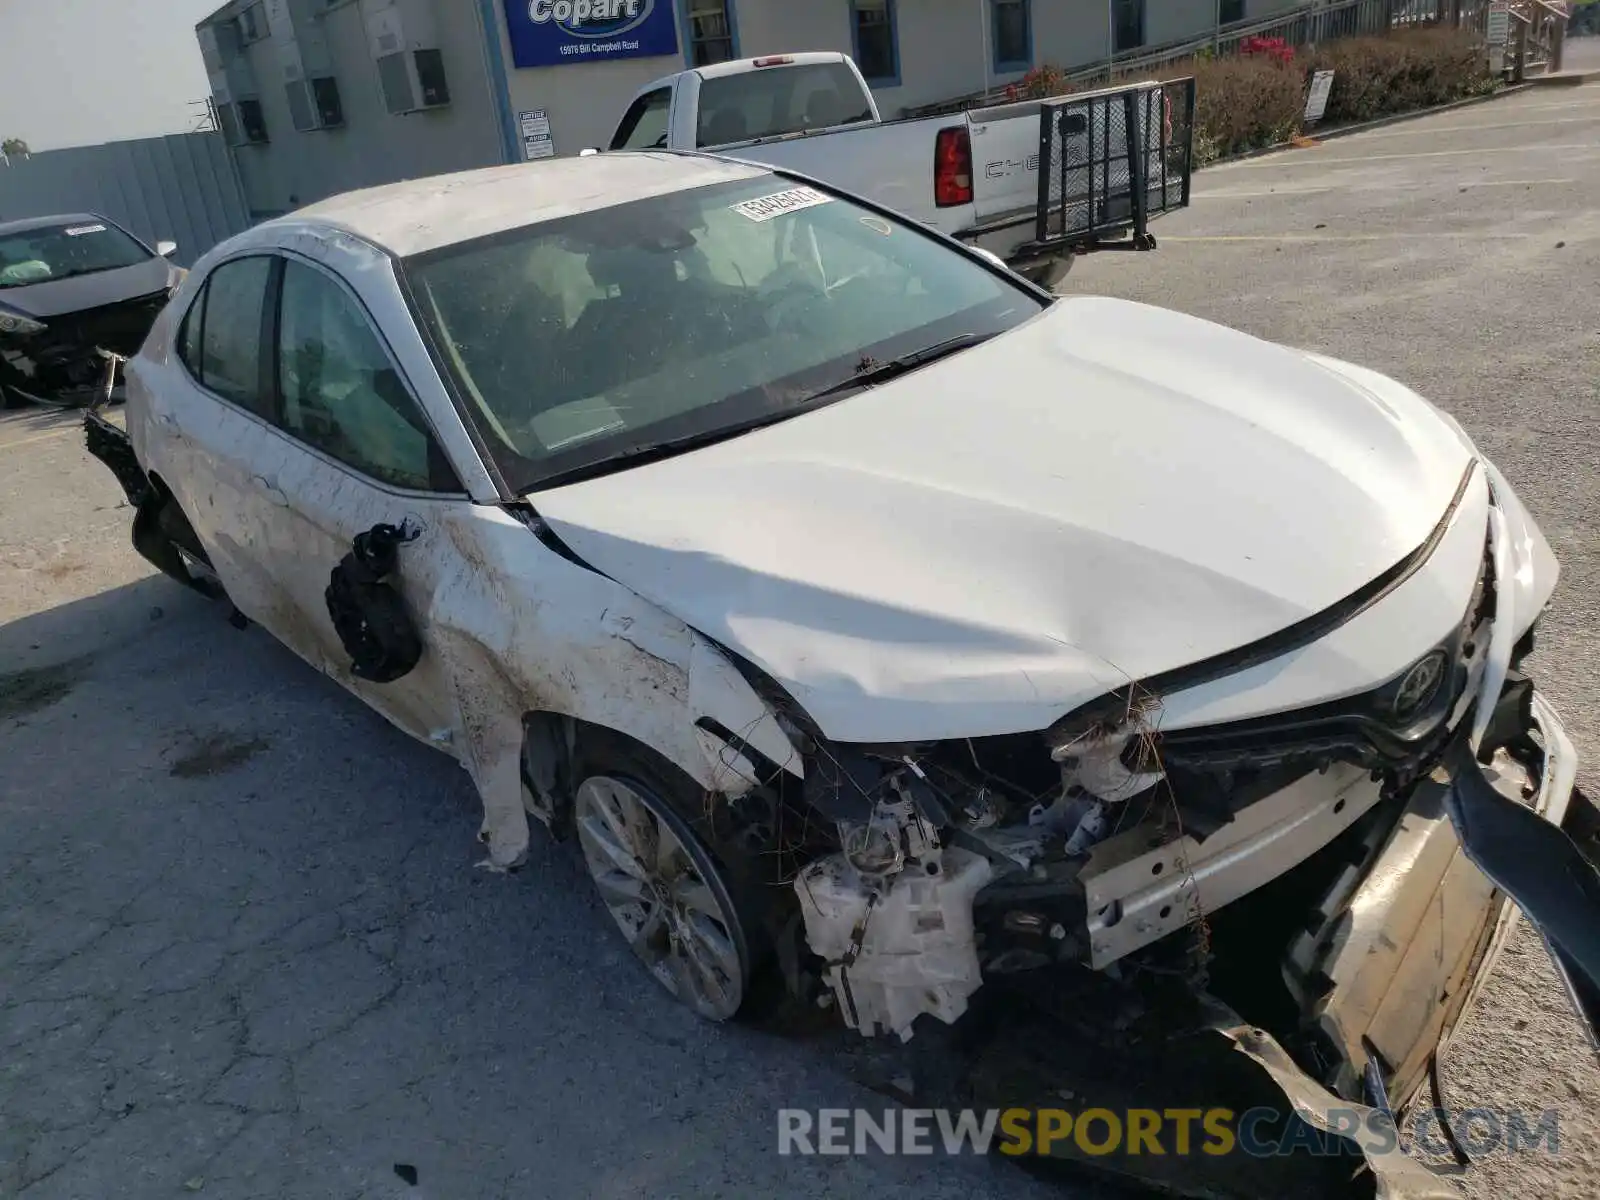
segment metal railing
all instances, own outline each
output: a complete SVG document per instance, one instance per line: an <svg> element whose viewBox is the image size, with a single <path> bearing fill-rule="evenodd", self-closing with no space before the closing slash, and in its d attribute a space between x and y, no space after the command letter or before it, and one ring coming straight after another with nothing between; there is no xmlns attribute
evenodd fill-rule
<svg viewBox="0 0 1600 1200"><path fill-rule="evenodd" d="M1237 55L1245 42L1253 38L1280 39L1297 49L1340 38L1380 35L1393 30L1442 26L1484 31L1491 0L1327 0L1280 12L1268 18L1255 18L1219 26L1204 34L1152 48L1138 48L1062 71L1058 81L1076 86L1146 76L1202 56ZM1010 85L901 111L906 118L947 114L1031 97L1026 88ZM1513 0L1517 3L1545 4L1547 0Z"/></svg>
<svg viewBox="0 0 1600 1200"><path fill-rule="evenodd" d="M1507 49L1508 73L1513 80L1519 82L1530 74L1555 72L1561 69L1563 47L1570 14L1564 5L1547 0L1510 0L1511 44Z"/></svg>

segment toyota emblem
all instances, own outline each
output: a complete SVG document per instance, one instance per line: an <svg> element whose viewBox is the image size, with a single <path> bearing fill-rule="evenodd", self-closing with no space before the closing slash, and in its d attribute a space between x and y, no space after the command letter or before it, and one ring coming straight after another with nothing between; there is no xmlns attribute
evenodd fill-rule
<svg viewBox="0 0 1600 1200"><path fill-rule="evenodd" d="M1393 703L1393 714L1400 719L1406 719L1416 714L1436 697L1445 674L1446 657L1443 651L1436 650L1415 663L1402 678L1396 690Z"/></svg>

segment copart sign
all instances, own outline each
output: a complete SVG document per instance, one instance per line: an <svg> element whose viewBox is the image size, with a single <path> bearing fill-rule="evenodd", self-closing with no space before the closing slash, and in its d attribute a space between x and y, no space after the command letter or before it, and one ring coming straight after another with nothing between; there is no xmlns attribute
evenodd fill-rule
<svg viewBox="0 0 1600 1200"><path fill-rule="evenodd" d="M568 64L618 58L675 55L678 51L678 35L672 0L504 0L514 64L519 68Z"/></svg>

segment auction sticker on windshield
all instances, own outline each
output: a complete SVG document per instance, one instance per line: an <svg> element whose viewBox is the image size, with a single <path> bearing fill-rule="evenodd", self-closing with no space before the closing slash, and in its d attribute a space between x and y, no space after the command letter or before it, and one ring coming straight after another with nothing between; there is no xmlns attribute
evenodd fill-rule
<svg viewBox="0 0 1600 1200"><path fill-rule="evenodd" d="M808 187L798 187L732 205L732 209L754 222L763 222L790 212L831 202L833 197Z"/></svg>
<svg viewBox="0 0 1600 1200"><path fill-rule="evenodd" d="M68 236L74 237L92 233L103 232L107 229L104 224L94 224L65 228L64 233Z"/></svg>

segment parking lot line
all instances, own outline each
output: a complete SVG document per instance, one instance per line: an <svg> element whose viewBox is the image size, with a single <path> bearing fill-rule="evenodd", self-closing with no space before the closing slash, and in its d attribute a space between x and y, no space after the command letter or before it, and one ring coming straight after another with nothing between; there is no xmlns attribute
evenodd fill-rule
<svg viewBox="0 0 1600 1200"><path fill-rule="evenodd" d="M1373 131L1365 135L1369 140L1407 136L1429 136L1441 134L1515 129L1572 123L1591 123L1595 118L1591 115L1545 118L1535 120L1485 124L1460 124L1406 128Z"/></svg>
<svg viewBox="0 0 1600 1200"><path fill-rule="evenodd" d="M1536 235L1523 232L1474 231L1442 232L1429 231L1355 234L1301 234L1293 233L1271 234L1207 235L1167 235L1160 238L1161 243L1260 242L1343 243L1386 241L1449 240L1473 239L1478 240L1524 240Z"/></svg>
<svg viewBox="0 0 1600 1200"><path fill-rule="evenodd" d="M1462 189L1472 188L1573 184L1577 182L1574 178L1539 178L1526 179L1470 181L1457 183L1447 180L1413 184L1389 184L1367 185L1333 184L1290 187L1251 191L1221 191L1197 193L1191 198L1197 200L1254 198L1273 196L1316 195L1333 191L1389 193L1399 191L1423 191L1455 186Z"/></svg>
<svg viewBox="0 0 1600 1200"><path fill-rule="evenodd" d="M1361 165L1378 161L1403 161L1429 158L1496 155L1542 151L1600 150L1600 143L1590 142L1574 144L1536 144L1506 147L1439 150L1391 154L1367 155L1345 158L1325 158L1312 154L1274 153L1255 159L1225 165L1214 170L1242 170L1304 165Z"/></svg>

